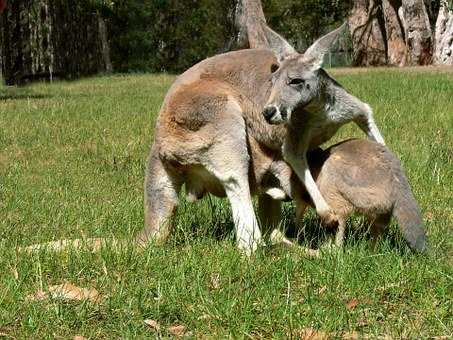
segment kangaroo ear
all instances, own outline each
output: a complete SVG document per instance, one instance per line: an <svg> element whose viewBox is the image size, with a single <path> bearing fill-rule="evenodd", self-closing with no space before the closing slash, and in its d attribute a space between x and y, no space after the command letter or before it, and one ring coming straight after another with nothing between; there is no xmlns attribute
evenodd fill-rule
<svg viewBox="0 0 453 340"><path fill-rule="evenodd" d="M269 47L274 53L279 61L280 62L289 57L298 53L282 36L281 36L266 25L265 24L264 30Z"/></svg>
<svg viewBox="0 0 453 340"><path fill-rule="evenodd" d="M323 36L314 42L305 52L302 56L302 60L304 63L308 63L313 65L313 69L319 69L322 65L324 56L330 49L346 26L346 21L338 28L334 30Z"/></svg>

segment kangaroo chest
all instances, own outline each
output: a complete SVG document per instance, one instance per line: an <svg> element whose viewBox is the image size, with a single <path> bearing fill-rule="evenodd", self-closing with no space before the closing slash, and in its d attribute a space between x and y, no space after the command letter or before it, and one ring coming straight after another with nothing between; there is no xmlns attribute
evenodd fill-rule
<svg viewBox="0 0 453 340"><path fill-rule="evenodd" d="M332 138L343 124L335 123L327 123L325 124L312 126L309 132L310 134L310 139L309 148L312 149L317 147Z"/></svg>
<svg viewBox="0 0 453 340"><path fill-rule="evenodd" d="M304 125L302 122L304 133L308 133L310 141L309 145L310 149L317 147L332 138L343 125L351 121L352 117L349 112L328 106L325 111L312 114L309 114L309 117Z"/></svg>

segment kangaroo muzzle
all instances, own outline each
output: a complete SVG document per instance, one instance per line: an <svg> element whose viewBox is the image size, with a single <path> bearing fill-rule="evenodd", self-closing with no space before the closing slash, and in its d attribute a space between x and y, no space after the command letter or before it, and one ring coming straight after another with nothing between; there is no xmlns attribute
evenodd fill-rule
<svg viewBox="0 0 453 340"><path fill-rule="evenodd" d="M287 114L286 110L280 110L280 108L274 105L269 105L265 106L262 112L262 114L267 122L270 124L280 124L286 121L287 119Z"/></svg>

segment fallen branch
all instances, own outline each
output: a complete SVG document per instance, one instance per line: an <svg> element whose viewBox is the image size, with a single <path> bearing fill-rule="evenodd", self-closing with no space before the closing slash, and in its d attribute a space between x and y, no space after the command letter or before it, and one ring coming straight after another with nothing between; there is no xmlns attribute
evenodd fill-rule
<svg viewBox="0 0 453 340"><path fill-rule="evenodd" d="M32 245L23 247L19 247L18 251L21 252L31 253L35 253L43 250L56 252L71 249L76 250L83 249L87 249L93 252L99 251L102 248L107 246L112 247L117 247L125 243L124 241L120 241L115 239L95 238L86 238L88 239L60 240L54 241L37 244Z"/></svg>
<svg viewBox="0 0 453 340"><path fill-rule="evenodd" d="M74 300L76 301L89 300L94 303L97 303L101 301L102 297L96 289L92 288L82 288L67 282L62 284L57 285L49 286L46 291L40 289L35 293L27 296L26 299L28 301L37 301L49 299L49 298L65 300Z"/></svg>

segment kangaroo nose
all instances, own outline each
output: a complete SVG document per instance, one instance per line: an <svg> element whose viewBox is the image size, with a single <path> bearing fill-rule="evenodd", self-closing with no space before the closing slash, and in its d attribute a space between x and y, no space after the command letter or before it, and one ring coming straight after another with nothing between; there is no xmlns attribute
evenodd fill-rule
<svg viewBox="0 0 453 340"><path fill-rule="evenodd" d="M262 113L267 122L268 121L276 114L277 110L275 106L267 106L269 107L265 107Z"/></svg>

